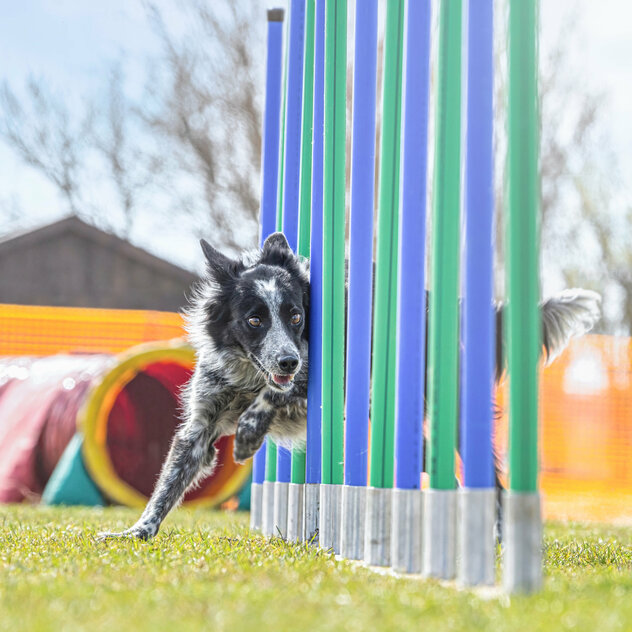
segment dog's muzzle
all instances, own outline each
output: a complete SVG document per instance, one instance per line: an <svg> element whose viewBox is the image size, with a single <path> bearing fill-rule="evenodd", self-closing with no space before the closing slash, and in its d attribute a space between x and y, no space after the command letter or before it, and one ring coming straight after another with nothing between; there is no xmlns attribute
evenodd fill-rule
<svg viewBox="0 0 632 632"><path fill-rule="evenodd" d="M285 353L279 355L276 359L276 363L280 373L269 372L269 385L278 390L285 391L289 390L293 384L294 377L299 368L300 360L298 356L293 353Z"/></svg>
<svg viewBox="0 0 632 632"><path fill-rule="evenodd" d="M293 386L294 374L287 375L269 374L268 383L274 388L281 391L287 391Z"/></svg>
<svg viewBox="0 0 632 632"><path fill-rule="evenodd" d="M268 371L254 354L249 354L250 359L258 368L261 372L265 374L268 385L274 390L281 392L288 392L293 386L294 378L300 367L300 360L295 356L284 356L277 358L277 362L279 373Z"/></svg>

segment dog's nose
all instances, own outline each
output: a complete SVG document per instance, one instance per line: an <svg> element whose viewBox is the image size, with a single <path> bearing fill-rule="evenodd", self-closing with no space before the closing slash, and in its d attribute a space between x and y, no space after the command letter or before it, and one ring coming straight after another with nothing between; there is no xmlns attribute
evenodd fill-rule
<svg viewBox="0 0 632 632"><path fill-rule="evenodd" d="M293 373L298 366L299 360L297 356L293 355L282 355L277 358L278 365L281 370L287 373Z"/></svg>

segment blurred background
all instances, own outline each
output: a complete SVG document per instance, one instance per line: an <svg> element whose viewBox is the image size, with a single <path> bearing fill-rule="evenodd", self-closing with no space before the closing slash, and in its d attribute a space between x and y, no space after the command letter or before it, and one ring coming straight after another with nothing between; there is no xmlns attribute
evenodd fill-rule
<svg viewBox="0 0 632 632"><path fill-rule="evenodd" d="M58 352L117 354L132 346L182 334L178 311L203 264L196 241L202 236L228 253L257 243L260 184L260 154L265 52L265 9L286 4L267 0L111 0L105 4L78 0L26 0L5 5L0 28L0 300L0 355L40 357ZM544 296L567 287L593 288L603 295L603 318L594 333L601 334L565 360L571 379L560 367L559 388L577 396L589 394L602 402L586 423L601 415L613 419L612 445L623 450L616 462L626 463L632 448L632 431L624 418L630 418L630 331L632 320L632 192L632 106L632 8L620 1L541 0L540 74L541 130L542 287ZM499 0L496 4L496 212L503 208L506 75L504 38L507 2ZM136 310L125 316L111 312L58 312L54 308ZM13 360L0 376L0 390L15 378L17 364ZM497 222L497 263L503 260L502 222ZM617 475L632 489L632 473L621 464ZM559 413L567 420L587 405L574 398L572 412ZM595 439L593 428L582 437L587 451ZM49 311L25 311L24 305L48 306ZM497 293L503 297L502 273L497 274ZM614 403L614 387L627 404ZM165 446L156 448L158 463Z"/></svg>
<svg viewBox="0 0 632 632"><path fill-rule="evenodd" d="M24 231L73 214L182 268L196 272L201 266L196 239L202 235L224 250L239 249L257 243L263 70L265 58L265 7L285 4L268 0L170 0L87 3L77 0L27 0L7 5L0 28L1 83L0 112L0 233ZM571 285L597 289L604 294L604 315L600 332L628 334L632 320L632 256L629 244L632 233L632 195L629 174L632 170L632 65L632 9L620 1L542 0L540 49L543 291L548 293ZM503 119L505 79L503 29L507 2L497 2L497 117ZM498 206L502 204L502 154L497 164ZM499 125L498 147L503 148L503 125Z"/></svg>

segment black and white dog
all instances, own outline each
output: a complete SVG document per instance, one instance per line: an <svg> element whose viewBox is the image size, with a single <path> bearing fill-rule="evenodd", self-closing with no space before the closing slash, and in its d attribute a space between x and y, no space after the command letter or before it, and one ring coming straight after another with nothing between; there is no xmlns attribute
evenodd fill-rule
<svg viewBox="0 0 632 632"><path fill-rule="evenodd" d="M187 314L189 338L197 353L197 365L183 396L184 415L150 500L137 524L122 533L105 533L103 537L134 537L147 539L155 535L168 512L180 502L186 490L211 472L215 462L215 443L221 436L235 434L234 459L241 462L253 456L267 435L284 444L291 440L304 440L306 424L309 276L309 262L294 255L282 233L275 233L266 240L262 249L248 253L239 260L230 259L202 240L202 246L207 262L207 275L196 291ZM600 295L586 290L568 290L542 303L543 339L547 363L556 357L572 337L589 331L599 317ZM502 307L497 307L498 324L502 325ZM503 362L499 344L497 360L499 370Z"/></svg>

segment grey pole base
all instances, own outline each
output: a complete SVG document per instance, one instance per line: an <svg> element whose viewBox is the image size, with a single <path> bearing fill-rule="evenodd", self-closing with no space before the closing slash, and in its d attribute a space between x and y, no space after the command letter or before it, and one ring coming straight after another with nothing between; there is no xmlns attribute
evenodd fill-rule
<svg viewBox="0 0 632 632"><path fill-rule="evenodd" d="M364 559L368 564L378 566L390 566L391 562L391 506L392 488L382 488L366 487L366 507L364 553Z"/></svg>
<svg viewBox="0 0 632 632"><path fill-rule="evenodd" d="M304 506L303 529L303 541L313 545L318 545L319 539L319 523L320 491L320 484L306 483L304 486Z"/></svg>
<svg viewBox="0 0 632 632"><path fill-rule="evenodd" d="M503 494L503 514L505 523L503 552L504 560L503 587L507 593L530 593L539 589L542 585L542 528L540 495L536 492L520 492L508 491Z"/></svg>
<svg viewBox="0 0 632 632"><path fill-rule="evenodd" d="M288 493L287 535L288 542L301 542L303 535L303 516L304 512L303 501L304 496L303 492L304 488L303 484L290 483Z"/></svg>
<svg viewBox="0 0 632 632"><path fill-rule="evenodd" d="M263 484L253 482L251 485L250 529L256 531L262 531L262 513L263 491Z"/></svg>
<svg viewBox="0 0 632 632"><path fill-rule="evenodd" d="M342 485L326 484L320 484L320 518L319 547L324 550L328 550L333 549L335 554L340 554L340 544L341 524L340 520L341 506L341 495Z"/></svg>
<svg viewBox="0 0 632 632"><path fill-rule="evenodd" d="M494 531L496 506L495 489L491 488L478 489L470 488L458 489L458 521L457 580L462 586L491 585L495 584L495 570L496 548Z"/></svg>
<svg viewBox="0 0 632 632"><path fill-rule="evenodd" d="M398 572L420 574L422 569L422 520L423 498L421 489L402 489L394 488L392 492L391 558L391 567Z"/></svg>
<svg viewBox="0 0 632 632"><path fill-rule="evenodd" d="M270 536L274 534L274 489L275 483L271 481L264 481L262 492L262 531L263 535Z"/></svg>
<svg viewBox="0 0 632 632"><path fill-rule="evenodd" d="M274 516L273 535L285 539L287 535L288 505L288 497L289 483L277 481L274 485Z"/></svg>
<svg viewBox="0 0 632 632"><path fill-rule="evenodd" d="M454 579L456 572L456 520L457 498L456 490L440 490L430 489L423 492L424 501L423 508L423 558L422 572L426 577L449 580Z"/></svg>
<svg viewBox="0 0 632 632"><path fill-rule="evenodd" d="M364 532L366 487L362 486L343 485L342 490L341 542L341 555L347 559L360 560L364 558Z"/></svg>

